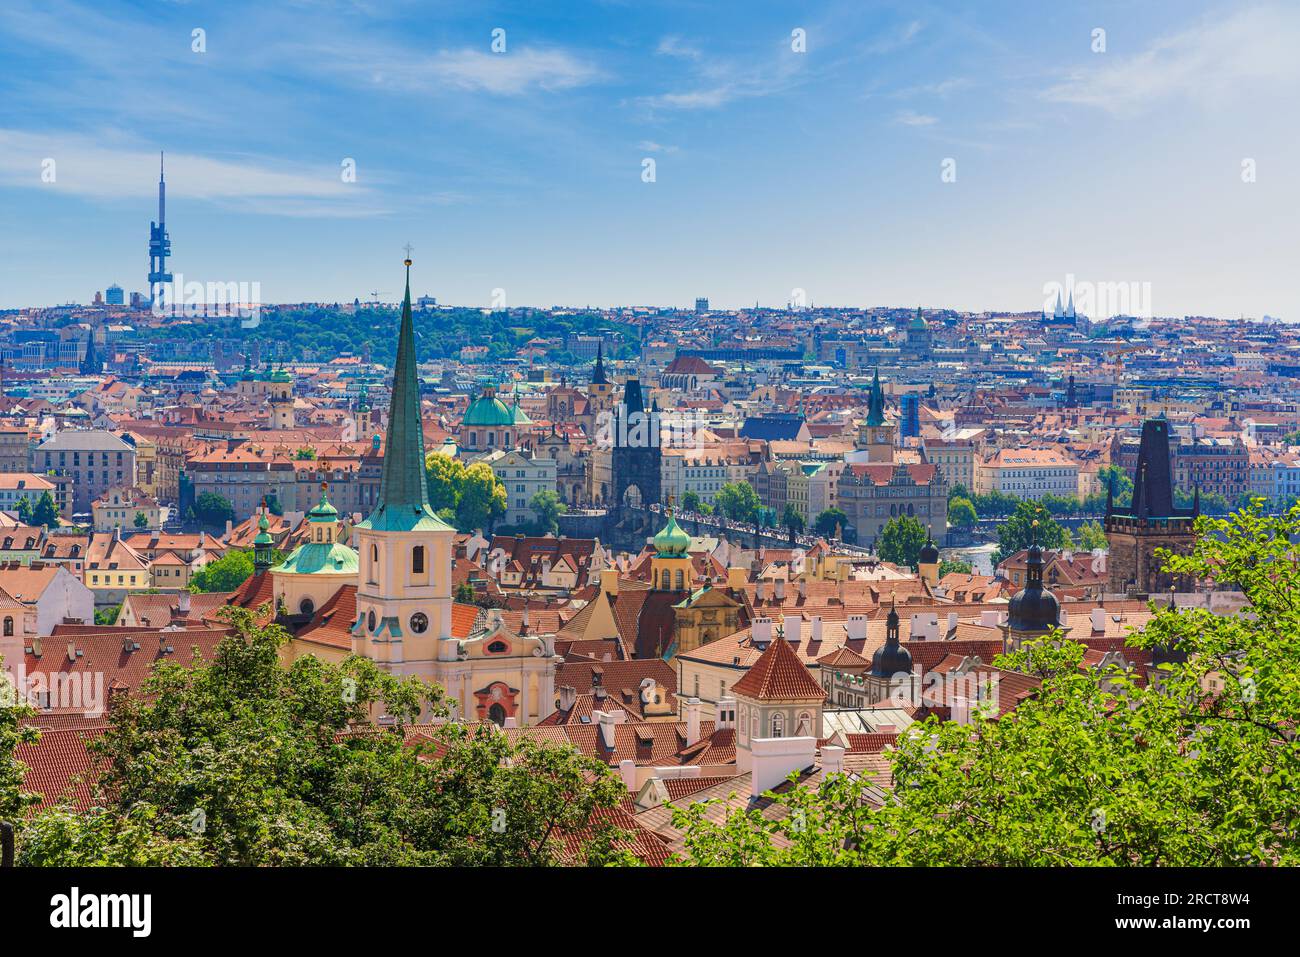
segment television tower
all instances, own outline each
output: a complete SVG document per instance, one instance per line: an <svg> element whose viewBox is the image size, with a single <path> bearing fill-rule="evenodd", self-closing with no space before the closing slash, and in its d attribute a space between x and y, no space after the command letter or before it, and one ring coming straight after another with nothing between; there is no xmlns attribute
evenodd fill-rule
<svg viewBox="0 0 1300 957"><path fill-rule="evenodd" d="M157 300L160 286L171 282L173 277L166 267L166 261L171 252L171 243L165 227L165 181L163 167L163 155L160 151L160 172L158 210L158 219L156 223L151 222L149 248L150 266L148 277L151 307Z"/></svg>

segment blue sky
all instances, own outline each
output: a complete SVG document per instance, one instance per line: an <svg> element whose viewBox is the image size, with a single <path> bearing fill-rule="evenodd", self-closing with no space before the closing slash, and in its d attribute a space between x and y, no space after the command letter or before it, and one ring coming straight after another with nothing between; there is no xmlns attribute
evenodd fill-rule
<svg viewBox="0 0 1300 957"><path fill-rule="evenodd" d="M446 302L486 306L499 288L509 305L687 304L701 294L718 306L784 305L799 288L813 304L1036 309L1049 282L1148 282L1155 314L1300 317L1296 275L1300 155L1300 7L1293 3L871 3L449 3L390 0L186 3L5 0L0 15L0 307L86 301L114 280L130 290L145 287L147 228L154 214L158 149L167 150L172 267L188 280L260 282L265 302L399 295L401 246L415 245L415 287ZM342 182L342 162L356 160L356 182ZM55 182L41 182L44 159L55 160ZM205 30L206 52L192 52L194 29ZM491 50L495 29L505 30L505 53ZM942 182L942 164L955 160L956 181ZM1105 30L1105 52L1093 52L1095 28ZM643 182L644 160L655 160L655 182ZM804 30L805 52L792 50L793 30ZM1255 182L1242 182L1244 161L1254 162Z"/></svg>

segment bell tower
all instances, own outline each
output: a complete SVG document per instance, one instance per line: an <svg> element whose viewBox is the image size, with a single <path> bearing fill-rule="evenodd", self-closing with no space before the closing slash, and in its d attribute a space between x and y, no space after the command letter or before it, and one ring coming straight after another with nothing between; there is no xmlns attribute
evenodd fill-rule
<svg viewBox="0 0 1300 957"><path fill-rule="evenodd" d="M353 652L370 658L392 673L433 677L439 660L456 660L459 653L452 631L452 554L455 529L438 518L429 505L425 471L409 278L411 259L404 260L407 271L379 495L375 510L354 529L360 564L357 598L357 619L352 628Z"/></svg>

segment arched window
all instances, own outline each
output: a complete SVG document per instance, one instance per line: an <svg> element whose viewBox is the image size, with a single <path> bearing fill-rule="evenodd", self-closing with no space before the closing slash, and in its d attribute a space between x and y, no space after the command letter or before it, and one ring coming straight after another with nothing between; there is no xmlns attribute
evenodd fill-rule
<svg viewBox="0 0 1300 957"><path fill-rule="evenodd" d="M670 578L671 572L667 569L663 569L661 577L661 586L663 590L670 590Z"/></svg>
<svg viewBox="0 0 1300 957"><path fill-rule="evenodd" d="M370 565L368 581L373 584L378 584L379 568L379 550L377 544L372 543L370 550Z"/></svg>
<svg viewBox="0 0 1300 957"><path fill-rule="evenodd" d="M778 711L772 715L771 722L771 738L779 738L783 737L784 731L784 715Z"/></svg>
<svg viewBox="0 0 1300 957"><path fill-rule="evenodd" d="M14 632L14 619L8 616L4 618L3 627L3 632L4 636L13 636Z"/></svg>
<svg viewBox="0 0 1300 957"><path fill-rule="evenodd" d="M682 570L677 570L675 573L675 586L677 590L684 590L684 574Z"/></svg>
<svg viewBox="0 0 1300 957"><path fill-rule="evenodd" d="M488 710L488 716L491 721L498 726L502 726L507 716L504 707L499 703L493 703Z"/></svg>
<svg viewBox="0 0 1300 957"><path fill-rule="evenodd" d="M412 550L412 573L418 575L423 574L425 570L425 547L422 545L415 545Z"/></svg>
<svg viewBox="0 0 1300 957"><path fill-rule="evenodd" d="M802 737L811 735L811 728L812 716L810 712L805 711L798 714L795 735Z"/></svg>

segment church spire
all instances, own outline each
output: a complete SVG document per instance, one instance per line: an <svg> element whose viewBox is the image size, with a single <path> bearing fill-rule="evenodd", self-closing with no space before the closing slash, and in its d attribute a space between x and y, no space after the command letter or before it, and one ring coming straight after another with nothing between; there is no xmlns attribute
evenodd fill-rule
<svg viewBox="0 0 1300 957"><path fill-rule="evenodd" d="M884 426L883 392L881 388L877 366L874 372L867 417L865 424L870 427Z"/></svg>
<svg viewBox="0 0 1300 957"><path fill-rule="evenodd" d="M598 351L594 369L590 380L592 384L606 384L607 380L603 363L603 339L598 344Z"/></svg>
<svg viewBox="0 0 1300 957"><path fill-rule="evenodd" d="M431 521L444 530L447 526L431 511L428 500L424 443L420 414L420 403L409 277L412 261L407 257L405 291L402 309L378 503L363 525L369 528L392 530L413 530L419 522L422 529Z"/></svg>

